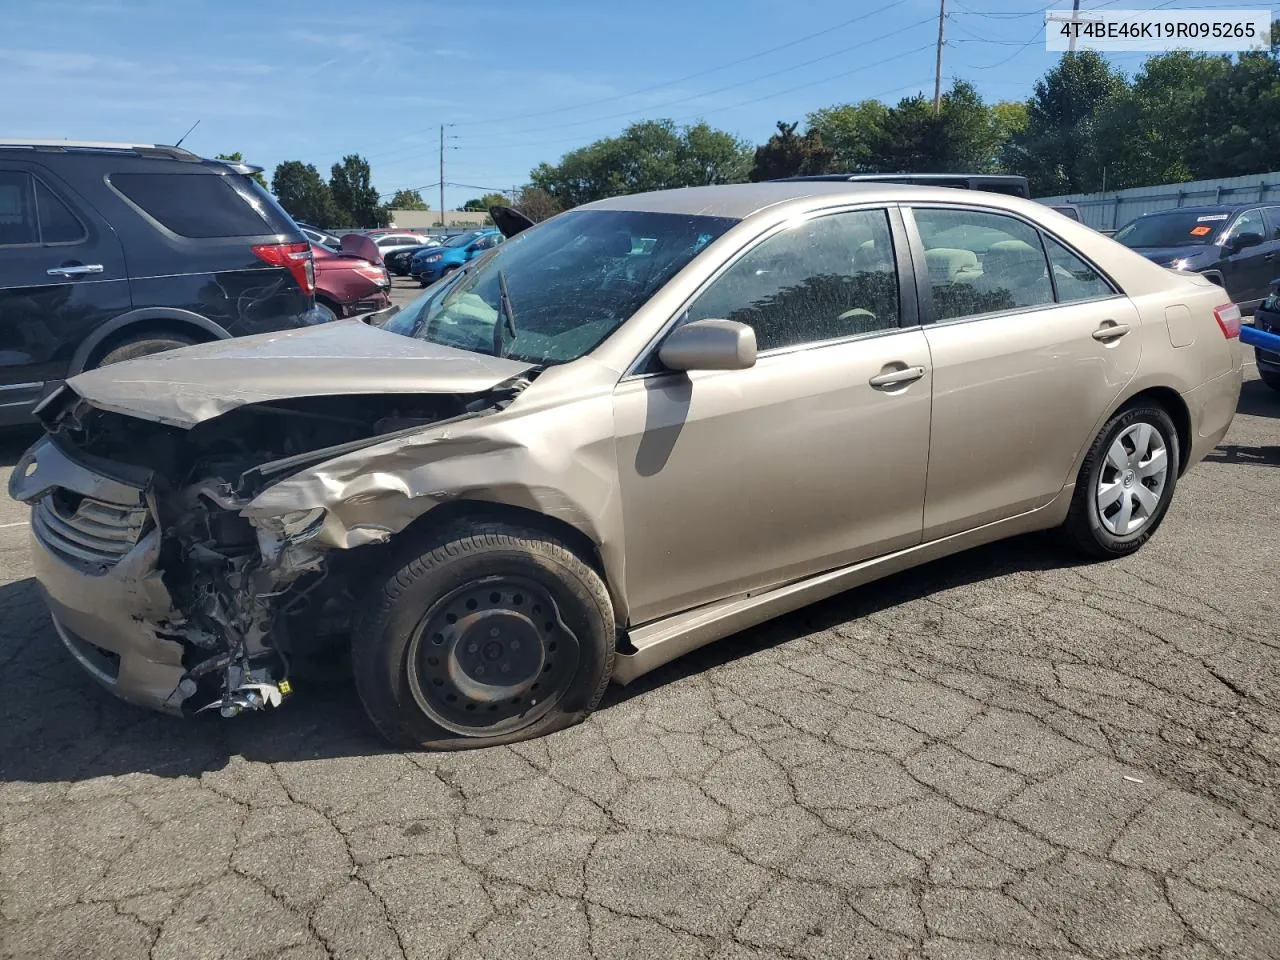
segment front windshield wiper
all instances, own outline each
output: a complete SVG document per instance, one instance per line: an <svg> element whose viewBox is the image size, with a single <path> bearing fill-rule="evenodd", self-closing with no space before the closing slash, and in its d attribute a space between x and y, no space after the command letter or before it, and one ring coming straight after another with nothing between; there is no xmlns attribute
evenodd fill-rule
<svg viewBox="0 0 1280 960"><path fill-rule="evenodd" d="M514 340L517 334L515 312L511 301L504 269L498 269L497 274L500 296L500 316L494 325L493 340L493 354L500 357L504 355L504 345L507 338Z"/></svg>

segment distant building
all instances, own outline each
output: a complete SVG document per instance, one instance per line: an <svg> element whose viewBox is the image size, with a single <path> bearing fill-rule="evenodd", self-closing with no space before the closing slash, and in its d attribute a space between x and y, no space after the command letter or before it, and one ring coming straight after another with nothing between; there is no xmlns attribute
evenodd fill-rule
<svg viewBox="0 0 1280 960"><path fill-rule="evenodd" d="M425 211L393 209L390 213L390 226L400 229L422 229L440 226L441 213L433 209ZM488 220L488 214L482 211L444 211L445 227L473 228L485 225Z"/></svg>

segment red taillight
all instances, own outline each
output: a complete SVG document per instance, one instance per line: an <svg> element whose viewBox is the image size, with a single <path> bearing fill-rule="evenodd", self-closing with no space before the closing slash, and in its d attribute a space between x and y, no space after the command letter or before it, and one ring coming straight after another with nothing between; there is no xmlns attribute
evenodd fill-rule
<svg viewBox="0 0 1280 960"><path fill-rule="evenodd" d="M1240 337L1241 313L1239 306L1233 303L1229 303L1215 308L1213 314L1225 338L1231 339Z"/></svg>
<svg viewBox="0 0 1280 960"><path fill-rule="evenodd" d="M313 294L315 289L315 276L313 259L309 243L296 243L266 244L253 246L252 251L258 258L273 266L282 266L287 268L304 292L309 295Z"/></svg>

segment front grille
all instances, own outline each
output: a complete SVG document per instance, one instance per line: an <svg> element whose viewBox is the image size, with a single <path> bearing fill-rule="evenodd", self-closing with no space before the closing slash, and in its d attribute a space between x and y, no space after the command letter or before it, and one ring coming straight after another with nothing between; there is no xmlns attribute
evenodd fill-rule
<svg viewBox="0 0 1280 960"><path fill-rule="evenodd" d="M66 556L96 564L114 564L137 544L147 524L148 512L144 507L126 507L72 494L66 491L59 491L40 500L34 509L32 522L35 533L46 546Z"/></svg>

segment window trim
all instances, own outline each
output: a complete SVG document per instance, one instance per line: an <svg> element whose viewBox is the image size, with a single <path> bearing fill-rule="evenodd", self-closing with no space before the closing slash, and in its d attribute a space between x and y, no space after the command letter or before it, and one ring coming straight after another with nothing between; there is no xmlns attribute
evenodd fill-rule
<svg viewBox="0 0 1280 960"><path fill-rule="evenodd" d="M647 371L643 369L694 302L727 272L763 243L798 223L846 213L883 211L886 215L898 279L898 324L894 327L836 338L791 345L758 352L757 359L766 359L920 329L923 321L919 313L917 286L913 281L914 269L899 203L879 201L815 208L772 225L743 244L683 301L626 368L619 382L666 376L684 375L681 371L661 370Z"/></svg>
<svg viewBox="0 0 1280 960"><path fill-rule="evenodd" d="M917 260L916 279L917 295L922 326L942 326L1008 316L1017 313L1055 309L1087 303L1095 303L1127 296L1113 277L1075 247L1056 234L1030 219L1014 211L984 206L971 202L947 203L932 201L901 204L906 230L912 244L913 258ZM925 246L913 213L917 210L934 209L953 211L964 211L1002 216L1019 221L1035 231L1040 238L1040 245L1048 266L1054 298L1054 302L939 320L937 316L932 294L932 289L924 259ZM1110 294L1064 302L1059 302L1056 280L1053 276L1052 264L1045 241L1046 237L1052 239L1096 272L1111 290Z"/></svg>

